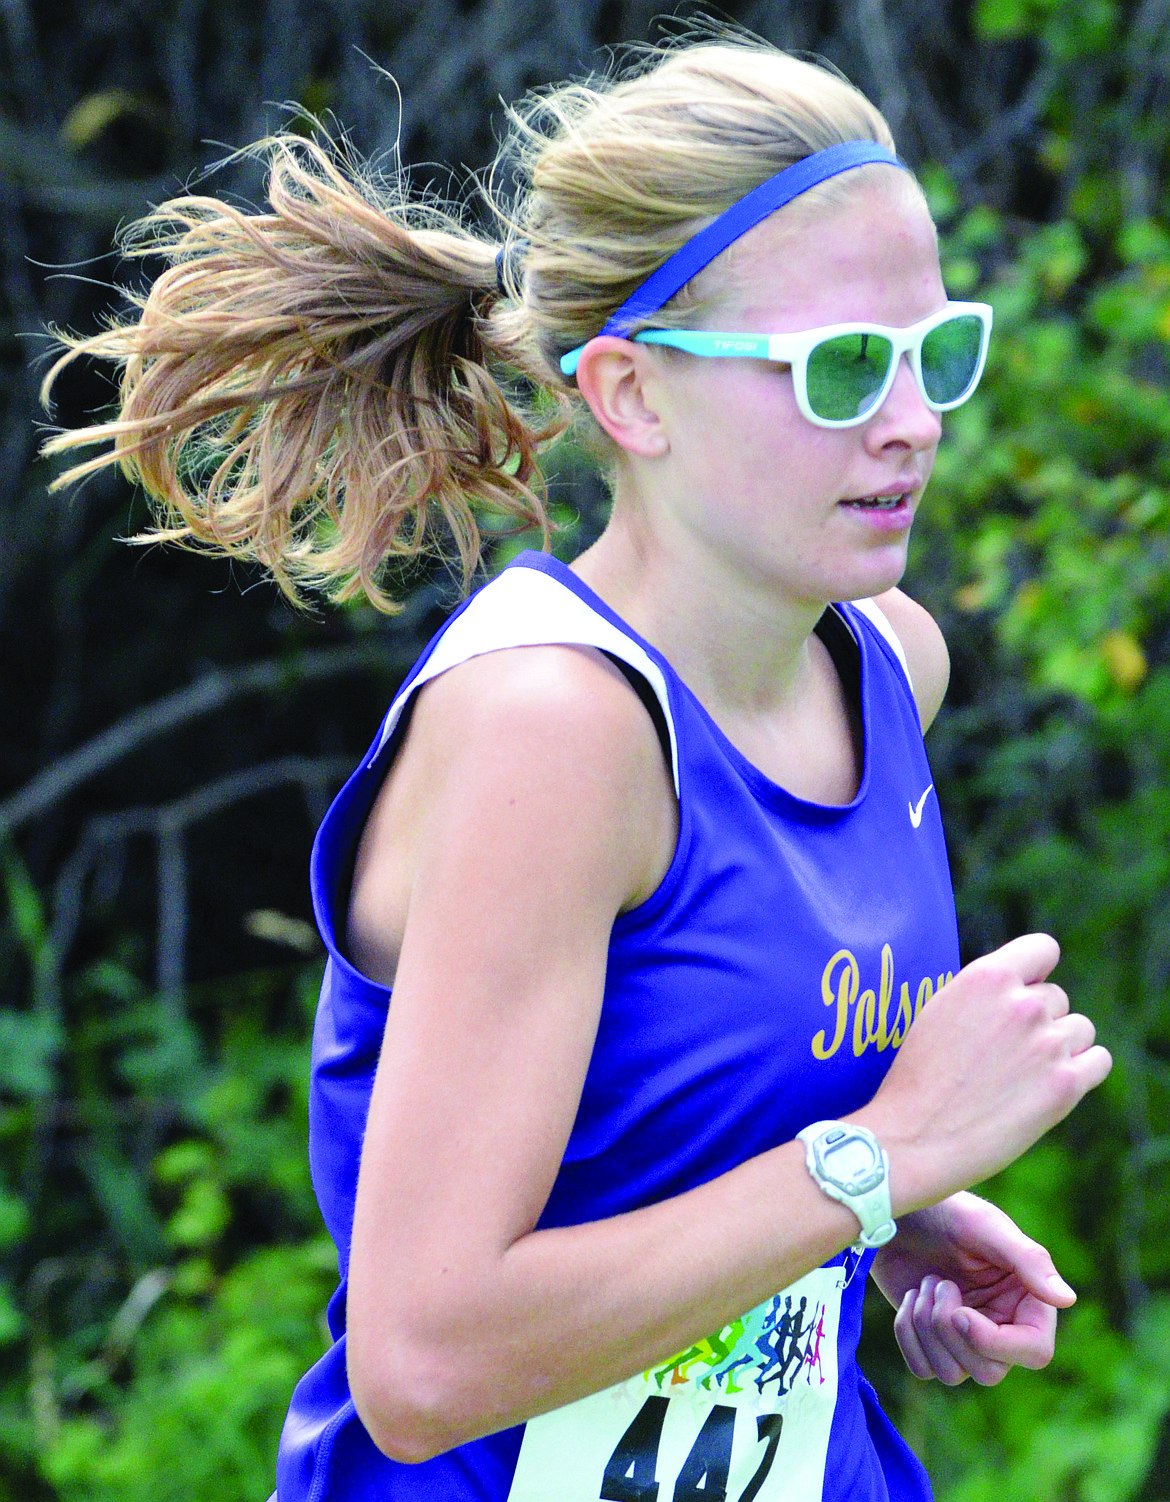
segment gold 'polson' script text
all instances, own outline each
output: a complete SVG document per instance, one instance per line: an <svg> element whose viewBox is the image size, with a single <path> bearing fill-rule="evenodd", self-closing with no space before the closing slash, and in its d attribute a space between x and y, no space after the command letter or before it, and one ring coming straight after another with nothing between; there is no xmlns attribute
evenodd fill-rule
<svg viewBox="0 0 1170 1502"><path fill-rule="evenodd" d="M812 1054L819 1060L829 1059L838 1051L845 1039L852 1009L852 1046L854 1055L860 1057L870 1046L882 1051L900 1046L913 1020L936 991L954 977L950 970L933 980L928 976L921 979L912 1003L909 982L901 982L896 1011L891 1020L890 1013L895 987L892 950L888 943L882 947L880 983L877 992L871 989L860 990L860 971L857 959L849 949L841 948L830 958L822 974L821 991L825 1006L835 1008L832 1038L826 1029L817 1032L811 1042Z"/></svg>

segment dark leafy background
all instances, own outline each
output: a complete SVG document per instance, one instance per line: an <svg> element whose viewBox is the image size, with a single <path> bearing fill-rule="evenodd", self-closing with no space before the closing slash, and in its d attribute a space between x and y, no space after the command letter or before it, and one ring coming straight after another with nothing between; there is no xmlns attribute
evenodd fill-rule
<svg viewBox="0 0 1170 1502"><path fill-rule="evenodd" d="M491 159L505 97L603 63L605 47L679 30L643 0L380 0L5 0L0 7L0 703L0 1401L0 1496L28 1502L255 1502L271 1489L276 1436L292 1383L319 1350L333 1263L306 1177L306 1046L320 957L307 909L305 865L313 825L410 660L455 598L439 569L412 578L406 614L391 623L365 609L297 616L262 582L219 562L123 546L144 512L118 477L101 476L67 499L47 495L53 468L35 457L45 323L90 330L128 272L110 254L113 228L277 123L333 111L363 152L401 151L419 183L449 192ZM903 1373L879 1308L867 1334L867 1365L950 1502L1164 1502L1170 1494L1170 858L1170 209L1166 189L1170 0L865 0L812 4L771 0L722 12L776 43L829 57L880 102L937 210L951 294L985 296L997 309L993 356L978 398L954 416L914 542L910 587L941 619L952 645L955 679L931 742L969 957L1027 928L1050 927L1065 945L1060 977L1117 1056L1109 1084L989 1191L1053 1252L1082 1294L1046 1373L1013 1373L1000 1389L942 1392ZM603 499L580 456L564 445L549 458L566 554L602 525ZM55 421L72 425L111 399L107 375L78 368L61 383ZM214 177L215 190L259 202L258 169L236 161Z"/></svg>

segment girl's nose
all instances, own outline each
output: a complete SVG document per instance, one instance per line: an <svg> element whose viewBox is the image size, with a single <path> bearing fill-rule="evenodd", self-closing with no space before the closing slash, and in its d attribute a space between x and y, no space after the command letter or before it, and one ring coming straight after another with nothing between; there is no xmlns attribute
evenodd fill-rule
<svg viewBox="0 0 1170 1502"><path fill-rule="evenodd" d="M884 402L866 428L867 441L873 441L878 448L900 442L916 452L936 446L941 436L941 416L927 404L910 364L909 355L905 353L900 359L892 386Z"/></svg>

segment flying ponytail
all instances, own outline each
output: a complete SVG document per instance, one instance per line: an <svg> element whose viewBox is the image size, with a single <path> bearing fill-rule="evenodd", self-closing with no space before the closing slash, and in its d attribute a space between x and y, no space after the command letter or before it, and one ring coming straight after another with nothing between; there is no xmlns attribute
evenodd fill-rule
<svg viewBox="0 0 1170 1502"><path fill-rule="evenodd" d="M60 486L117 461L156 502L159 526L139 540L171 540L260 561L294 600L313 588L341 600L362 592L382 610L395 609L384 583L388 563L435 548L454 550L468 583L479 557L481 517L550 534L538 458L576 412L591 421L578 392L559 372L559 357L589 339L647 276L716 216L781 169L822 148L859 138L894 145L881 113L840 76L756 43L725 41L646 52L634 71L539 93L509 112L508 171L490 174L484 193L504 244L467 225L456 210L411 201L401 181L385 182L327 145L284 134L253 147L269 163L269 212L254 216L211 197L183 197L164 204L127 232L124 250L162 258L169 264L145 298L133 299L138 316L88 338L72 339L44 382L45 399L59 370L82 353L107 358L122 366L120 413L114 420L50 439L50 455L106 445L59 477ZM658 327L691 326L720 275L713 264L652 315ZM801 203L849 191L840 178L810 190ZM521 185L513 200L491 190L496 177ZM880 166L851 171L850 181L891 169Z"/></svg>
<svg viewBox="0 0 1170 1502"><path fill-rule="evenodd" d="M70 468L55 483L64 486L115 460L155 501L159 524L139 541L175 541L261 562L293 600L316 587L341 600L361 592L385 611L396 608L381 583L387 563L436 546L457 553L466 582L479 556L478 510L548 533L536 453L565 425L557 409L535 421L506 381L518 352L492 344L490 310L499 299L495 244L468 231L448 211L416 204L342 164L326 147L300 137L279 135L253 148L269 157L268 214L254 216L214 198L189 196L165 203L131 228L122 245L127 254L162 256L169 265L137 305L138 317L85 339L72 339L43 382L45 398L61 369L81 353L103 357L122 366L120 414L110 422L56 436L44 446L50 455L113 441L111 448Z"/></svg>

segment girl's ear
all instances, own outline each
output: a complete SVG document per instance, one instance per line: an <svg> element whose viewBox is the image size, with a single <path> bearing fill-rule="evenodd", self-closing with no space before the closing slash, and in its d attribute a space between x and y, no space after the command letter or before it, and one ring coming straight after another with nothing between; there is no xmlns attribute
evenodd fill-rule
<svg viewBox="0 0 1170 1502"><path fill-rule="evenodd" d="M599 336L588 342L581 356L576 373L578 387L600 426L623 450L638 458L653 459L665 456L670 450L668 433L659 410L658 394L660 387L658 367L653 355L644 346L613 336Z"/></svg>

